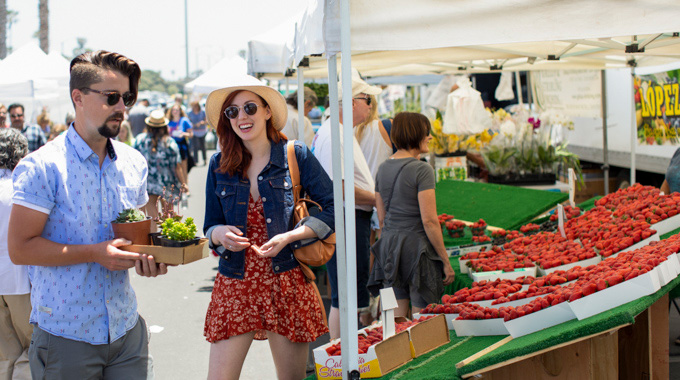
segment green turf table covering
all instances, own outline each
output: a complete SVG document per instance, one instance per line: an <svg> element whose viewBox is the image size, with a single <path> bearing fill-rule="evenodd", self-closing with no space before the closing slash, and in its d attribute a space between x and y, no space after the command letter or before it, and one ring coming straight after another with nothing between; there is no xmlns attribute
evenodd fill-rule
<svg viewBox="0 0 680 380"><path fill-rule="evenodd" d="M489 225L506 229L513 229L527 223L545 211L568 199L568 194L503 185L449 180L444 180L437 183L436 192L437 211L439 214L446 213L452 215L457 219L474 222L481 218ZM444 241L447 246L452 246L471 243L469 238L452 239L444 232Z"/></svg>

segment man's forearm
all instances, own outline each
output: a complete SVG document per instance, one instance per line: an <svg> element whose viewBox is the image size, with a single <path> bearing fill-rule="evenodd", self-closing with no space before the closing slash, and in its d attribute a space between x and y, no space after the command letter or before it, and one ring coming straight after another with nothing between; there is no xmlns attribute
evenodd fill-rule
<svg viewBox="0 0 680 380"><path fill-rule="evenodd" d="M373 191L369 191L361 189L355 186L355 201L356 205L364 205L375 206L376 202L375 198L375 194Z"/></svg>

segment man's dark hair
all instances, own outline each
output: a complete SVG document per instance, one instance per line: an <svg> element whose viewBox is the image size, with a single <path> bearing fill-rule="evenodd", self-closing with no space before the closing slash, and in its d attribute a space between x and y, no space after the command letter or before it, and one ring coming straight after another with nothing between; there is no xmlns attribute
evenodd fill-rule
<svg viewBox="0 0 680 380"><path fill-rule="evenodd" d="M126 75L129 79L130 92L134 94L136 102L138 91L138 85L141 74L141 70L138 64L132 60L118 53L100 50L95 52L88 52L81 54L73 59L70 64L70 93L72 94L74 89L82 90L91 86L91 85L102 81L101 74L103 70L114 70Z"/></svg>
<svg viewBox="0 0 680 380"><path fill-rule="evenodd" d="M8 114L11 113L12 110L17 108L21 108L22 112L21 110L22 114L24 111L25 110L23 105L18 103L13 103L8 107L8 111L7 109Z"/></svg>

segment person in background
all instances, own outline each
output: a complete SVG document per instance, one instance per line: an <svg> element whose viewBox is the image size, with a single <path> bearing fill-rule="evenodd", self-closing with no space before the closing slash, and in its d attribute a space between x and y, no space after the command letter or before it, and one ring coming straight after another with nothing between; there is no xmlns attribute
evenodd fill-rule
<svg viewBox="0 0 680 380"><path fill-rule="evenodd" d="M186 114L191 122L193 135L191 145L193 152L193 159L198 165L198 152L201 151L203 160L202 163L206 166L207 160L205 141L207 130L207 125L205 111L202 110L199 102L197 100L190 102L190 111Z"/></svg>
<svg viewBox="0 0 680 380"><path fill-rule="evenodd" d="M1 103L0 104L0 128L6 128L10 126L7 122L7 109L5 105Z"/></svg>
<svg viewBox="0 0 680 380"><path fill-rule="evenodd" d="M370 96L370 101L371 111L368 119L354 128L355 136L360 146L370 170L371 174L375 180L380 165L394 153L391 139L384 123L391 123L390 120L381 121L378 116L378 103L375 96ZM377 214L374 210L371 222L371 230L370 245L374 244L376 239L380 237L380 229Z"/></svg>
<svg viewBox="0 0 680 380"><path fill-rule="evenodd" d="M375 202L375 187L373 178L357 140L353 136L354 169L355 215L357 287L357 307L360 314L369 315L370 296L366 286L370 272L369 268L370 262L370 224L372 212ZM370 85L361 79L357 73L352 79L352 100L351 104L353 116L352 125L358 125L366 120L370 114L370 96L380 94L380 88ZM318 130L312 145L312 151L319 161L328 175L333 179L332 166L332 144L338 144L342 153L342 125L340 125L340 142L331 141L331 122L328 118ZM331 290L331 307L329 315L329 326L331 339L340 338L339 303L337 269L337 258L334 254L330 261L326 264ZM340 118L340 123L343 124L342 105L341 103ZM365 322L367 317L361 317Z"/></svg>
<svg viewBox="0 0 680 380"><path fill-rule="evenodd" d="M0 379L6 380L31 378L28 356L28 352L33 328L29 322L29 318L31 310L30 291L30 285L27 266L16 265L11 262L8 252L7 240L9 217L12 205L12 172L18 163L28 152L28 141L17 130L10 128L1 128L0 133Z"/></svg>
<svg viewBox="0 0 680 380"><path fill-rule="evenodd" d="M9 112L11 123L11 127L16 129L22 133L27 138L29 151L32 152L37 150L47 142L46 138L40 127L36 125L25 124L24 106L20 104L14 103L9 106Z"/></svg>
<svg viewBox="0 0 680 380"><path fill-rule="evenodd" d="M307 146L311 148L315 133L311 122L307 116L312 108L316 106L318 99L314 91L307 87L304 87L304 126L299 126L298 103L298 95L297 91L288 96L287 101L286 99L288 110L288 117L286 125L282 131L288 139L303 141Z"/></svg>
<svg viewBox="0 0 680 380"><path fill-rule="evenodd" d="M132 146L134 139L131 130L130 123L126 120L121 123L121 127L119 131L118 135L116 138L116 140L124 143L129 146Z"/></svg>
<svg viewBox="0 0 680 380"><path fill-rule="evenodd" d="M148 166L147 191L149 195L149 200L145 207L146 215L156 218L158 214L158 201L160 196L179 196L180 187L188 181L182 174L180 163L181 161L179 149L174 139L169 136L168 126L168 119L164 117L163 110L154 110L145 121L147 133L140 134L134 144L134 148L141 152L146 159Z"/></svg>
<svg viewBox="0 0 680 380"><path fill-rule="evenodd" d="M68 112L65 117L65 121L64 123L67 127L70 126L73 121L75 121L75 114L72 112Z"/></svg>
<svg viewBox="0 0 680 380"><path fill-rule="evenodd" d="M130 109L128 113L128 121L129 121L132 133L132 137L136 137L143 132L146 126L145 119L150 115L149 100L147 99L142 99Z"/></svg>
<svg viewBox="0 0 680 380"><path fill-rule="evenodd" d="M176 103L167 111L166 116L169 120L168 128L170 134L174 139L178 146L180 151L181 161L181 166L182 174L179 178L188 178L188 174L189 170L188 166L189 154L189 142L193 135L192 126L180 104ZM185 194L189 195L188 183L183 184Z"/></svg>
<svg viewBox="0 0 680 380"><path fill-rule="evenodd" d="M206 202L204 232L210 240L210 247L220 254L219 268L206 317L204 334L211 344L208 379L238 379L252 340L268 339L279 379L300 379L305 377L308 344L327 332L320 303L313 285L306 278L293 254L293 248L301 246L301 241L319 238L324 240L334 232L334 212L331 182L321 166L305 145L295 142L294 150L299 167L300 183L309 197L322 206L322 211L294 225L291 180L287 168L287 141L280 131L285 124L287 113L284 97L252 76L233 78L233 85L212 92L207 99L206 112L210 124L216 127L222 149L211 158L206 185Z"/></svg>
<svg viewBox="0 0 680 380"><path fill-rule="evenodd" d="M166 264L156 264L153 256L120 250L130 241L123 239L114 239L110 223L124 209L144 206L148 200L146 189L147 165L143 156L133 148L114 140L124 118L124 110L135 103L141 70L134 61L117 53L99 51L83 53L72 60L70 66L70 91L77 118L64 135L22 159L13 172L13 193L8 236L9 255L14 264L27 265L32 287L32 308L30 320L34 327L29 353L30 370L36 378L63 379L153 379L153 366L148 350L148 330L144 319L138 314L136 297L130 283L129 269L134 267L139 276L152 277L167 273Z"/></svg>
<svg viewBox="0 0 680 380"><path fill-rule="evenodd" d="M51 130L48 138L48 142L53 140L68 129L68 126L64 124L56 124Z"/></svg>
<svg viewBox="0 0 680 380"><path fill-rule="evenodd" d="M670 162L666 172L665 178L660 188L660 191L667 195L676 192L680 192L680 148L675 151L675 152ZM676 345L680 345L680 336L678 336L674 342Z"/></svg>
<svg viewBox="0 0 680 380"><path fill-rule="evenodd" d="M49 114L47 110L47 107L43 107L42 111L41 112L38 116L36 122L43 132L45 136L49 136L52 124Z"/></svg>
<svg viewBox="0 0 680 380"><path fill-rule="evenodd" d="M408 316L410 304L414 314L429 304L438 302L444 290L444 286L453 282L455 275L444 244L440 225L437 216L435 193L435 176L432 167L427 163L419 160L420 155L429 151L428 145L431 127L428 119L423 114L402 112L395 116L391 136L398 150L379 167L376 183L376 206L383 231L380 238L371 248L375 258L369 282L369 287L374 295L379 294L379 289L393 287L399 305L394 316Z"/></svg>

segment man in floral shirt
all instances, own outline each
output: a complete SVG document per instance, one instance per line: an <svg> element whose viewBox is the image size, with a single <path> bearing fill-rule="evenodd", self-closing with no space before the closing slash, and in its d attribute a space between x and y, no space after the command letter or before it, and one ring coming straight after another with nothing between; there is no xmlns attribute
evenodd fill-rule
<svg viewBox="0 0 680 380"><path fill-rule="evenodd" d="M167 273L165 264L157 265L151 256L124 251L118 248L131 242L121 239L114 239L110 223L122 209L144 206L148 199L146 190L147 162L135 149L112 139L117 135L124 117L125 107L135 103L141 70L135 62L117 53L100 51L81 54L71 62L70 91L76 114L75 121L67 131L42 148L23 159L13 173L14 196L10 220L8 245L10 257L15 264L28 265L32 289L30 322L35 326L29 352L29 362L34 378L85 379L145 379L154 377L148 350L148 336L145 321L138 315L136 298L129 280L128 269L134 267L140 276L154 276Z"/></svg>

